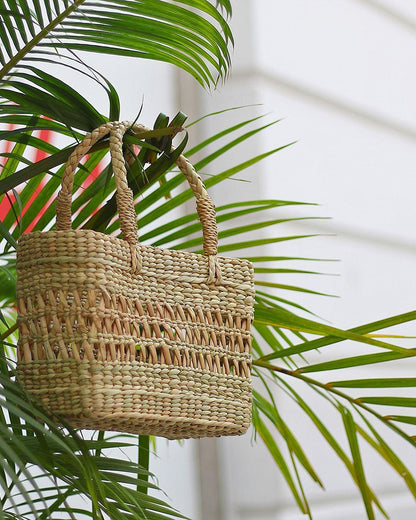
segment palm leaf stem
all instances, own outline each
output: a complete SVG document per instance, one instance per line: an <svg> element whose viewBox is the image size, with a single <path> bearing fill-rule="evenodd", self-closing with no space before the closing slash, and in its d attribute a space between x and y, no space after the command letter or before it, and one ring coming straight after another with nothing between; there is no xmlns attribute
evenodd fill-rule
<svg viewBox="0 0 416 520"><path fill-rule="evenodd" d="M84 0L75 0L73 4L71 5L61 13L45 27L32 39L22 48L15 55L0 71L0 80L6 76L11 70L14 67L30 52L62 22L81 5L86 1Z"/></svg>
<svg viewBox="0 0 416 520"><path fill-rule="evenodd" d="M18 324L16 323L6 331L0 336L0 340L1 342L5 340L8 337L14 332L18 329Z"/></svg>
<svg viewBox="0 0 416 520"><path fill-rule="evenodd" d="M141 491L142 493L147 494L148 488L148 476L150 456L150 437L147 435L138 435L138 464L147 471L145 473L137 475L137 485L136 487L137 491Z"/></svg>

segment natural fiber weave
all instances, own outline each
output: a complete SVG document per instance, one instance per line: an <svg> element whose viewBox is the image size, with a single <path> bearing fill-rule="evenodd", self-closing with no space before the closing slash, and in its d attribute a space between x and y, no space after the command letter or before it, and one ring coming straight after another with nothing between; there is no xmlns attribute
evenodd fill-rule
<svg viewBox="0 0 416 520"><path fill-rule="evenodd" d="M251 327L253 316L253 268L247 260L217 257L217 232L214 207L200 179L186 158L179 157L177 164L188 180L197 200L197 209L202 223L205 255L163 249L139 244L132 191L127 186L122 146L123 135L132 123L106 123L88 135L68 160L57 202L57 230L31 233L21 237L18 247L17 268L18 272L17 293L19 318L18 373L27 390L73 426L82 428L121 431L178 438L241 434L249 427L251 414ZM110 147L117 188L117 200L123 239L89 230L72 230L70 206L74 172L82 156L110 131ZM136 133L144 127L134 126Z"/></svg>

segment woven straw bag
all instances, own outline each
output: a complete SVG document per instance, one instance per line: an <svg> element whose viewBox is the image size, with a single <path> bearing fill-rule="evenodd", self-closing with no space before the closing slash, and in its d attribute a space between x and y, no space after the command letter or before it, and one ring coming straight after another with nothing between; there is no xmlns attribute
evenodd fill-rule
<svg viewBox="0 0 416 520"><path fill-rule="evenodd" d="M251 416L251 328L253 317L253 268L247 260L217 257L217 233L215 209L199 177L188 160L181 155L176 163L187 179L195 195L203 232L204 255L158 248L139 244L133 194L126 182L126 168L122 150L123 135L130 127L139 132L146 128L127 122L110 122L89 133L68 159L56 205L57 219L56 230L30 233L20 237L17 254L17 290L19 334L17 371L27 391L40 399L52 411L74 427L157 435L169 438L182 438L242 434L249 427ZM71 197L74 173L80 160L96 142L110 133L110 149L117 190L116 196L122 239L90 230L71 230Z"/></svg>

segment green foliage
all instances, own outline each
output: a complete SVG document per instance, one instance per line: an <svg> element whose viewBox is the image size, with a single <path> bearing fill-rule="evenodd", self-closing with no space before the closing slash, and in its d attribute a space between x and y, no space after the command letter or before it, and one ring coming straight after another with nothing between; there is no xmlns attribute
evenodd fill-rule
<svg viewBox="0 0 416 520"><path fill-rule="evenodd" d="M59 513L69 518L154 519L182 518L171 506L149 495L148 491L157 488L149 471L149 438L125 436L109 437L101 433L88 438L68 427L58 427L16 382L13 370L16 343L15 282L14 252L20 235L29 229L45 230L54 225L54 206L50 203L59 185L65 161L82 135L106 121L120 118L120 101L114 86L99 73L84 65L73 52L81 50L168 61L189 71L201 84L212 85L228 71L231 34L225 18L231 11L230 1L150 0L77 0L71 4L66 0L9 0L0 4L0 16L3 26L0 36L0 124L14 124L15 129L0 131L0 139L11 144L11 151L2 153L4 164L0 173L0 197L9 200L9 211L0 224L0 454L5 462L0 471L0 486L4 495L0 504L2 518L48 519ZM318 259L270 255L261 251L264 245L280 244L309 237L280 231L301 217L288 218L281 209L314 209L302 202L271 200L231 201L217 208L220 252L237 253L253 261L257 278L253 349L253 375L257 378L253 409L253 424L257 435L267 446L302 513L313 517L304 486L305 477L323 488L326 481L301 444L301 435L276 404L276 394L285 393L340 460L361 493L367 518L375 518L375 509L385 513L367 478L362 451L365 442L402 478L412 496L416 498L415 478L385 436L386 429L415 448L415 438L410 428L416 424L412 391L416 386L416 378L354 378L351 369L415 357L416 350L389 341L394 338L372 333L415 320L415 311L346 330L324 324L298 300L305 294L321 294L315 290L282 282L282 277L298 274L319 277L320 271L307 267ZM201 225L195 212L180 217L172 213L193 197L181 174L172 169L176 156L184 151L188 140L185 133L175 152L170 154L171 139L181 131L187 117L180 113L171 120L161 113L152 131L126 135L125 145L136 159L129 171L129 184L139 197L141 240L149 244L201 252ZM280 146L244 161L237 154L239 146L278 122L261 124L261 118L249 118L212 135L186 152L191 159L199 154L195 167L201 172L209 165L215 173L204 180L208 188L219 185L231 191L237 175L290 145ZM106 156L108 139L98 142L76 176L77 189L99 163L101 171L86 189L78 190L73 202L74 226L118 234L111 167ZM41 68L52 63L72 68L107 93L108 111L103 115L77 89ZM311 393L337 416L345 438L334 437L325 412L318 411L309 401ZM37 137L36 130L47 129L66 139L67 145L62 151ZM362 346L361 354L347 356L342 348L346 340ZM137 447L138 463L131 462L118 451ZM28 151L32 149L46 152L47 158L32 164ZM235 162L224 171L217 165L227 152ZM321 356L319 363L307 359L319 349ZM73 497L83 496L85 506L74 505ZM408 409L398 416L396 406ZM372 395L359 394L371 388ZM32 197L42 182L42 190ZM389 387L389 396L381 392Z"/></svg>
<svg viewBox="0 0 416 520"><path fill-rule="evenodd" d="M167 504L147 494L147 489L158 489L155 485L148 482L149 474L142 466L132 462L122 456L123 451L132 447L133 438L115 439L101 437L86 439L69 427L65 429L58 427L13 379L14 375L8 368L4 355L1 364L0 383L2 390L0 401L2 412L0 416L0 455L4 461L0 474L0 485L3 489L0 510L3 518L32 518L49 520L57 513L67 513L67 518L77 518L81 517L123 519L161 519L184 518ZM71 498L84 497L84 506L77 500L77 506L71 505ZM134 489L138 478L141 482L140 489ZM121 455L112 455L111 451L118 451Z"/></svg>
<svg viewBox="0 0 416 520"><path fill-rule="evenodd" d="M215 81L215 73L220 77L225 77L230 62L228 44L232 37L229 27L221 12L207 0L177 0L173 2L162 0L119 0L112 2L101 0L76 0L72 2L65 0L16 0L3 3L0 12L2 23L0 57L0 80L5 80L11 72L15 77L15 67L41 60L47 63L60 63L59 56L72 56L66 51L86 51L159 60L174 64L191 73L201 84L208 85ZM227 0L217 2L226 14L230 14L231 7ZM32 85L25 84L21 88L29 95L36 92Z"/></svg>

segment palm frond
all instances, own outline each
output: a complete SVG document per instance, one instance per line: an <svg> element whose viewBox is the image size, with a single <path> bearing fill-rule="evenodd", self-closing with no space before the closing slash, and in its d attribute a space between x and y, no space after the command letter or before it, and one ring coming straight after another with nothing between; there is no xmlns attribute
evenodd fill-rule
<svg viewBox="0 0 416 520"><path fill-rule="evenodd" d="M89 131L106 122L108 119L98 113L92 105L73 88L61 80L35 67L25 67L25 72L19 71L14 73L12 78L3 81L0 95L13 104L0 104L0 114L9 114L15 111L21 114L29 114L43 116L54 121L48 124L43 121L44 127L34 126L28 127L19 131L27 131L33 129L50 128L53 124L55 132L60 130L65 134L74 136L73 128ZM58 122L64 125L59 125L53 122Z"/></svg>
<svg viewBox="0 0 416 520"><path fill-rule="evenodd" d="M31 399L14 379L13 370L8 370L3 360L0 375L0 404L3 411L0 417L0 452L5 461L0 474L0 485L3 489L0 511L5 514L14 515L24 514L26 518L51 518L52 513L70 511L78 518L85 518L95 509L95 518L101 518L104 513L115 519L132 518L166 519L185 518L163 501L148 495L147 489L159 489L152 481L153 477L146 469L127 459L111 456L110 451L134 449L134 438L125 437L123 441L101 438L85 440L74 430L59 427L45 414L44 410ZM90 504L88 508L80 509L78 499L74 510L73 499L81 496ZM138 474L142 480L140 492L131 486L137 482ZM29 505L31 512L26 511Z"/></svg>
<svg viewBox="0 0 416 520"><path fill-rule="evenodd" d="M229 1L216 2L223 8L224 14L208 0L177 0L173 2L162 0L114 0L110 2L103 0L16 0L7 2L0 11L2 26L0 41L0 82L10 74L14 75L18 66L33 63L34 58L53 63L60 63L59 54L66 51L89 51L124 56L130 56L169 62L189 72L203 85L213 85L219 77L225 77L230 63L228 44L233 38L225 17L230 14L231 8Z"/></svg>

